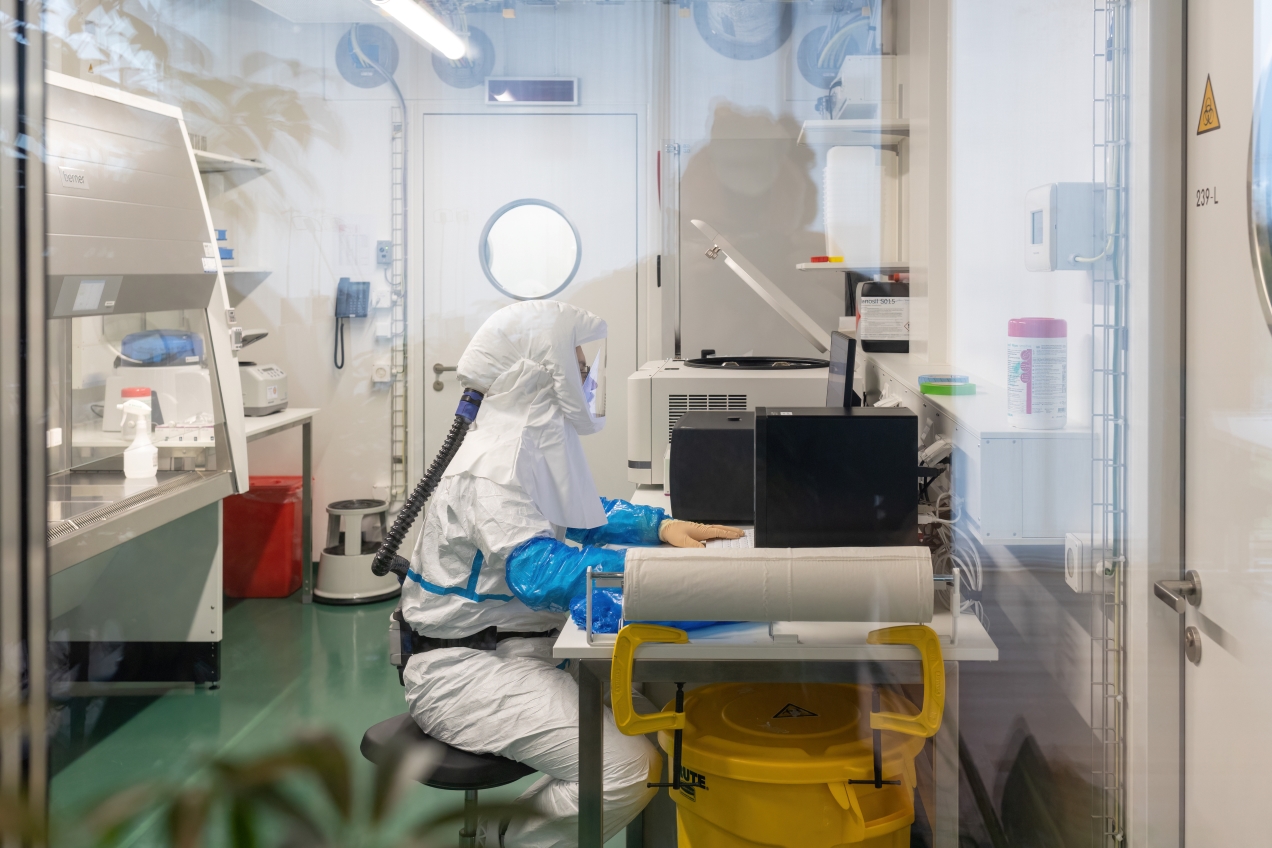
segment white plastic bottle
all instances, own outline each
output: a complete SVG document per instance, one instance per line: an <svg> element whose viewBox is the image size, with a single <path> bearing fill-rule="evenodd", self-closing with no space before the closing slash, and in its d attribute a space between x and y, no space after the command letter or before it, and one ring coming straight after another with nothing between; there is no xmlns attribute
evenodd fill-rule
<svg viewBox="0 0 1272 848"><path fill-rule="evenodd" d="M119 405L126 422L129 415L136 416L134 420L135 435L133 442L124 452L124 471L126 479L140 479L153 478L157 475L158 465L158 451L150 437L150 407L148 403L134 398Z"/></svg>

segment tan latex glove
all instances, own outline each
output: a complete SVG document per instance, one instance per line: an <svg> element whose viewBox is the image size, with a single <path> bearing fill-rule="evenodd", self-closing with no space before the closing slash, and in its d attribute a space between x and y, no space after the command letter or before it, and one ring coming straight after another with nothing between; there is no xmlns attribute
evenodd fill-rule
<svg viewBox="0 0 1272 848"><path fill-rule="evenodd" d="M659 526L659 536L662 541L671 545L684 548L705 547L702 541L713 539L737 539L744 535L742 530L719 525L709 525L673 519L666 519Z"/></svg>

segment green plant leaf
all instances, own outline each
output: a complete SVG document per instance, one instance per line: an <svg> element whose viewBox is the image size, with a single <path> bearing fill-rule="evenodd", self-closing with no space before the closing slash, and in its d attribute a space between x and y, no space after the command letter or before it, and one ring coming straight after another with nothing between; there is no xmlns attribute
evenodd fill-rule
<svg viewBox="0 0 1272 848"><path fill-rule="evenodd" d="M157 785L146 783L126 789L107 798L95 808L86 818L84 823L89 830L97 834L102 844L110 844L118 835L118 831L134 819L144 811L161 803L162 793Z"/></svg>
<svg viewBox="0 0 1272 848"><path fill-rule="evenodd" d="M230 809L230 835L232 848L258 848L258 837L256 831L257 822L255 812L250 802L240 797L233 800Z"/></svg>
<svg viewBox="0 0 1272 848"><path fill-rule="evenodd" d="M169 845L173 848L200 848L203 842L202 836L213 801L213 794L207 787L184 790L171 800L167 810L167 824Z"/></svg>
<svg viewBox="0 0 1272 848"><path fill-rule="evenodd" d="M331 842L324 833L321 824L310 812L290 798L278 786L264 785L253 789L245 800L262 808L268 809L280 815L305 837L304 844L312 846Z"/></svg>
<svg viewBox="0 0 1272 848"><path fill-rule="evenodd" d="M371 817L372 822L379 823L386 817L403 793L406 787L431 773L440 761L445 748L439 743L431 742L405 745L390 749L377 765L373 789Z"/></svg>

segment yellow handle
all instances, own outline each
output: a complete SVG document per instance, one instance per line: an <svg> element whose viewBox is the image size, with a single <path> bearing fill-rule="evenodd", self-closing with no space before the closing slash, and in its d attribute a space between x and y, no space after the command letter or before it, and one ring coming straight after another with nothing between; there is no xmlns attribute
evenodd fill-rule
<svg viewBox="0 0 1272 848"><path fill-rule="evenodd" d="M938 634L931 628L924 625L904 625L869 632L868 644L907 644L915 646L920 652L924 692L922 708L917 716L888 712L871 713L871 729L892 731L918 737L931 737L939 730L942 720L945 697L945 680L942 654Z"/></svg>
<svg viewBox="0 0 1272 848"><path fill-rule="evenodd" d="M685 631L664 626L644 624L629 624L620 629L614 645L611 669L611 701L617 727L624 735L635 736L663 730L683 730L685 725L685 714L672 711L643 715L635 713L632 695L632 674L636 647L647 642L676 643L687 643L690 639Z"/></svg>
<svg viewBox="0 0 1272 848"><path fill-rule="evenodd" d="M845 783L830 783L828 786L835 800L848 814L844 835L846 843L856 843L864 841L866 837L866 821L856 792L853 786Z"/></svg>

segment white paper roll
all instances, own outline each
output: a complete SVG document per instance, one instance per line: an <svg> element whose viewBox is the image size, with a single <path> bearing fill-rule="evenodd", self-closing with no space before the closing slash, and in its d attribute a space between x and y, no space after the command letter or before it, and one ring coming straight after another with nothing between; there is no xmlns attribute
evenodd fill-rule
<svg viewBox="0 0 1272 848"><path fill-rule="evenodd" d="M924 547L753 549L687 549L661 548L628 548L623 589L625 621L779 621L930 622L933 614L933 584L930 551Z"/></svg>

